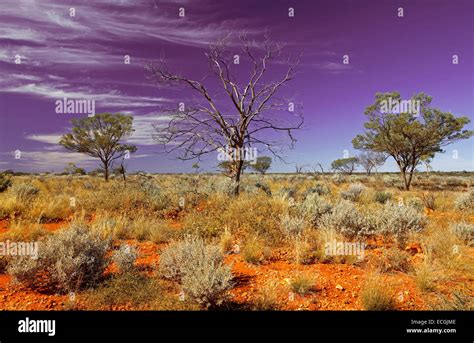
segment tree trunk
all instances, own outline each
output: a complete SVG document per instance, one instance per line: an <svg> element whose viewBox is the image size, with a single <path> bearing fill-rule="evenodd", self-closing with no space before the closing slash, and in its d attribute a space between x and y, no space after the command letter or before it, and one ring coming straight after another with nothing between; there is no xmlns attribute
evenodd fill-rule
<svg viewBox="0 0 474 343"><path fill-rule="evenodd" d="M236 161L234 173L233 178L232 178L234 182L234 188L232 193L234 197L239 195L240 183L240 179L242 171L243 161L241 160L237 161Z"/></svg>
<svg viewBox="0 0 474 343"><path fill-rule="evenodd" d="M406 171L406 167L399 166L403 179L405 188L405 190L409 190L410 187L410 183L407 178Z"/></svg>
<svg viewBox="0 0 474 343"><path fill-rule="evenodd" d="M410 189L413 176L415 168L415 166L414 166L410 169L408 181L408 186L406 190L409 190Z"/></svg>
<svg viewBox="0 0 474 343"><path fill-rule="evenodd" d="M405 188L406 191L410 190L413 174L414 173L414 169L411 169L408 173L408 175L407 176L406 170L401 170L404 182Z"/></svg>
<svg viewBox="0 0 474 343"><path fill-rule="evenodd" d="M108 162L104 162L104 167L105 181L108 182L109 178L109 167Z"/></svg>

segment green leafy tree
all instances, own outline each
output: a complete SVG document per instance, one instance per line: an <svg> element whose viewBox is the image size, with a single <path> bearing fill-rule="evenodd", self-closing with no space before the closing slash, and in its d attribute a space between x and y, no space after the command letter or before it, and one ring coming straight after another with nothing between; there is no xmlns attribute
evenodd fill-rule
<svg viewBox="0 0 474 343"><path fill-rule="evenodd" d="M253 165L252 162L249 166L251 169L261 174L264 174L270 169L272 161L272 158L268 156L263 156L257 158L255 163Z"/></svg>
<svg viewBox="0 0 474 343"><path fill-rule="evenodd" d="M115 160L123 158L128 154L134 153L137 149L136 146L121 143L121 141L131 135L134 130L132 125L134 117L120 114L102 113L104 114L98 114L92 117L86 117L72 120L72 132L62 136L59 143L64 146L68 150L85 154L100 159L104 172L106 181L108 181L110 168Z"/></svg>
<svg viewBox="0 0 474 343"><path fill-rule="evenodd" d="M456 117L448 112L443 112L430 106L432 98L424 93L415 94L410 100L419 105L417 111L386 111L387 103L401 102L401 98L398 92L390 93L377 93L375 97L375 103L367 107L365 111L368 121L364 124L365 132L356 136L352 141L354 148L369 151L386 153L394 159L400 169L406 190L410 189L413 173L424 157L433 156L439 152L443 152L443 147L460 140L469 138L473 135L473 131L463 129L470 120L466 117Z"/></svg>
<svg viewBox="0 0 474 343"><path fill-rule="evenodd" d="M69 164L65 167L64 172L66 174L77 174L84 175L86 174L86 170L82 168L78 167L73 163L67 163Z"/></svg>
<svg viewBox="0 0 474 343"><path fill-rule="evenodd" d="M350 157L348 158L337 159L331 163L331 168L335 171L337 171L351 175L354 171L356 168L358 163L358 159L355 157Z"/></svg>

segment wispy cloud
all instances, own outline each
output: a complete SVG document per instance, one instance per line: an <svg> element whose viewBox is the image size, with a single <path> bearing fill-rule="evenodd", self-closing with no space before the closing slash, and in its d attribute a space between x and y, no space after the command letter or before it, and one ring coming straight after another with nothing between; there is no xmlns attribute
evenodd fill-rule
<svg viewBox="0 0 474 343"><path fill-rule="evenodd" d="M52 144L58 144L62 134L56 133L52 133L54 134L32 134L25 136L25 139L31 140L43 143Z"/></svg>
<svg viewBox="0 0 474 343"><path fill-rule="evenodd" d="M172 119L172 116L167 115L155 114L148 114L144 115L135 115L133 122L134 133L127 140L128 143L139 145L155 145L158 143L153 139L153 135L155 132L155 126L160 124L165 125L168 121Z"/></svg>
<svg viewBox="0 0 474 343"><path fill-rule="evenodd" d="M119 108L125 111L128 108L155 106L172 101L166 98L160 97L136 96L123 94L118 91L101 92L87 87L75 87L75 91L67 88L73 88L66 84L62 84L64 89L59 88L60 85L28 83L22 85L8 86L4 88L0 88L0 92L13 93L20 93L32 95L54 100L66 98L75 99L88 99L96 101L96 107L100 107Z"/></svg>
<svg viewBox="0 0 474 343"><path fill-rule="evenodd" d="M22 151L21 155L21 159L15 160L13 162L19 166L27 167L34 170L43 170L48 171L52 170L57 171L62 170L69 163L74 163L83 166L92 166L97 163L97 160L84 154L65 151L56 151L34 150L32 151Z"/></svg>

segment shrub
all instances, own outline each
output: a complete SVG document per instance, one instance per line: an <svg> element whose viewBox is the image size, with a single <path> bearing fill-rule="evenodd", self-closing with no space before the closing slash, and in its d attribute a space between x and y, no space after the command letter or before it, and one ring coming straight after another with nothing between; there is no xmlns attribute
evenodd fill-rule
<svg viewBox="0 0 474 343"><path fill-rule="evenodd" d="M437 278L435 276L433 267L425 261L421 264L415 268L414 276L414 280L419 289L423 292L433 291L435 288L435 282Z"/></svg>
<svg viewBox="0 0 474 343"><path fill-rule="evenodd" d="M69 292L88 287L93 286L100 280L107 265L106 253L110 244L109 240L104 240L90 232L87 227L77 225L72 226L53 235L47 237L45 241L40 243L38 247L38 259L33 259L28 256L20 256L10 261L7 270L16 280L28 286L33 286L42 279L44 285L62 292Z"/></svg>
<svg viewBox="0 0 474 343"><path fill-rule="evenodd" d="M317 254L318 250L316 245L316 247L307 240L302 238L298 238L294 240L294 256L296 264L309 264L313 263L315 259L319 257Z"/></svg>
<svg viewBox="0 0 474 343"><path fill-rule="evenodd" d="M341 184L345 182L346 180L345 176L339 173L336 173L332 175L331 179L334 184Z"/></svg>
<svg viewBox="0 0 474 343"><path fill-rule="evenodd" d="M322 228L334 231L341 234L346 237L353 238L359 235L363 235L367 234L368 230L364 216L358 211L354 204L346 200L343 200L334 206L331 212L323 215L320 220L320 224Z"/></svg>
<svg viewBox="0 0 474 343"><path fill-rule="evenodd" d="M418 198L409 198L407 202L407 206L412 208L420 212L423 211L423 207L424 205L422 200Z"/></svg>
<svg viewBox="0 0 474 343"><path fill-rule="evenodd" d="M125 244L121 245L117 251L115 251L112 257L113 262L115 262L118 268L121 273L128 273L132 272L136 269L135 264L136 260L138 256L138 253L135 247Z"/></svg>
<svg viewBox="0 0 474 343"><path fill-rule="evenodd" d="M221 250L222 253L225 254L229 253L232 251L233 245L233 238L231 232L228 228L225 228L224 231L221 236L219 242Z"/></svg>
<svg viewBox="0 0 474 343"><path fill-rule="evenodd" d="M233 277L230 268L221 263L217 264L211 263L207 259L202 259L193 272L187 273L183 276L182 283L183 291L194 300L207 308L219 305L225 300L225 292L232 287L232 279Z"/></svg>
<svg viewBox="0 0 474 343"><path fill-rule="evenodd" d="M299 207L300 212L310 223L313 227L317 227L321 218L324 214L329 213L332 209L332 205L323 199L315 193L308 196L305 200Z"/></svg>
<svg viewBox="0 0 474 343"><path fill-rule="evenodd" d="M11 188L11 190L14 195L18 201L23 202L29 202L33 200L37 195L39 193L39 189L36 187L29 183L17 183L19 184L14 184Z"/></svg>
<svg viewBox="0 0 474 343"><path fill-rule="evenodd" d="M5 191L6 189L12 185L12 183L11 179L8 175L4 173L0 173L0 193Z"/></svg>
<svg viewBox="0 0 474 343"><path fill-rule="evenodd" d="M457 223L451 224L450 228L453 233L462 241L466 244L471 246L474 242L474 224L470 224L465 222L459 222Z"/></svg>
<svg viewBox="0 0 474 343"><path fill-rule="evenodd" d="M369 276L368 278L362 287L361 294L361 299L363 305L366 310L374 310L378 311L385 310L393 310L395 307L395 302L393 298L389 293L388 288L386 284L379 275L375 275L373 276Z"/></svg>
<svg viewBox="0 0 474 343"><path fill-rule="evenodd" d="M411 267L409 260L410 255L405 251L399 249L395 247L386 249L385 247L382 251L381 256L376 259L375 267L377 271L383 273L396 271L405 272L410 271Z"/></svg>
<svg viewBox="0 0 474 343"><path fill-rule="evenodd" d="M388 202L381 211L378 212L376 216L377 224L377 230L382 234L393 237L397 240L399 247L404 248L408 237L409 233L414 232L418 232L422 230L426 224L424 215L411 207L407 206L399 206L392 203Z"/></svg>
<svg viewBox="0 0 474 343"><path fill-rule="evenodd" d="M160 273L163 277L181 282L184 292L198 303L206 307L215 306L221 304L224 299L224 294L232 285L231 281L232 275L230 268L223 263L223 255L218 246L208 245L200 238L188 236L183 241L171 243L169 247L164 250L160 258L159 269Z"/></svg>
<svg viewBox="0 0 474 343"><path fill-rule="evenodd" d="M246 241L242 249L242 254L244 261L253 264L258 264L264 261L268 255L264 245L258 237L252 237Z"/></svg>
<svg viewBox="0 0 474 343"><path fill-rule="evenodd" d="M345 191L341 192L341 197L346 200L354 201L355 202L359 201L363 191L364 191L365 187L360 183L355 183L357 184L350 185L348 189Z"/></svg>
<svg viewBox="0 0 474 343"><path fill-rule="evenodd" d="M290 288L293 292L298 294L300 295L304 295L310 292L313 288L314 284L313 280L303 275L299 275L294 278L290 280Z"/></svg>
<svg viewBox="0 0 474 343"><path fill-rule="evenodd" d="M145 180L147 181L142 182L140 187L147 197L154 210L162 210L168 207L170 203L170 199L161 189L157 184L150 180Z"/></svg>
<svg viewBox="0 0 474 343"><path fill-rule="evenodd" d="M279 190L278 193L279 196L285 199L293 198L293 200L296 196L297 190L294 188L288 188L286 187Z"/></svg>
<svg viewBox="0 0 474 343"><path fill-rule="evenodd" d="M257 291L257 296L253 304L252 309L259 311L270 311L278 309L278 303L277 290L276 283L272 282L267 282L261 287Z"/></svg>
<svg viewBox="0 0 474 343"><path fill-rule="evenodd" d="M473 208L474 206L474 190L470 190L469 192L465 193L463 193L456 198L455 203L455 208L458 210L469 210Z"/></svg>
<svg viewBox="0 0 474 343"><path fill-rule="evenodd" d="M381 191L377 191L374 197L376 202L383 204L392 199L392 194L389 192Z"/></svg>
<svg viewBox="0 0 474 343"><path fill-rule="evenodd" d="M434 194L432 193L425 193L421 195L423 196L422 197L421 199L425 208L432 210L435 210L436 205L435 202L436 198Z"/></svg>
<svg viewBox="0 0 474 343"><path fill-rule="evenodd" d="M319 183L316 183L314 187L307 190L305 194L306 198L307 197L312 194L316 194L321 196L330 194L330 189L327 185Z"/></svg>
<svg viewBox="0 0 474 343"><path fill-rule="evenodd" d="M463 270L471 268L471 264L464 258L463 250L463 246L459 244L458 236L450 230L433 230L428 236L423 237L426 253L432 260L436 260L437 262L451 270Z"/></svg>
<svg viewBox="0 0 474 343"><path fill-rule="evenodd" d="M232 196L236 185L235 181L229 178L225 177L224 179L220 178L215 182L214 187L216 193L222 194L228 196Z"/></svg>
<svg viewBox="0 0 474 343"><path fill-rule="evenodd" d="M305 224L303 219L298 217L291 217L288 215L286 215L281 218L281 229L284 234L288 237L293 237L300 236L302 233L304 229L304 224Z"/></svg>

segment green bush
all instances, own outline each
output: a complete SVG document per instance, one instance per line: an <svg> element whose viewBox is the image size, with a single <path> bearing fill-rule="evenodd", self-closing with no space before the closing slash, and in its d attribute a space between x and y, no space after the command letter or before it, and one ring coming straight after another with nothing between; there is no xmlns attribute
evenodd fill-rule
<svg viewBox="0 0 474 343"><path fill-rule="evenodd" d="M389 192L381 191L377 191L374 197L376 202L383 204L385 204L387 201L392 199L392 194Z"/></svg>

